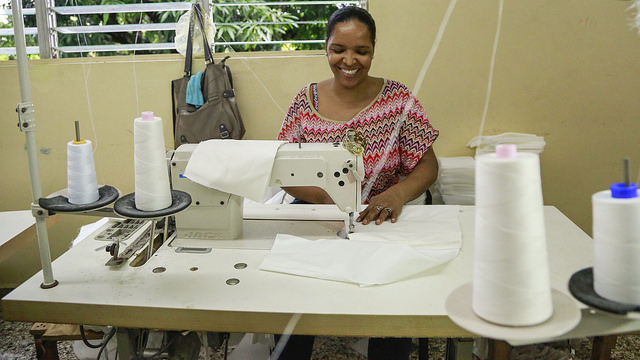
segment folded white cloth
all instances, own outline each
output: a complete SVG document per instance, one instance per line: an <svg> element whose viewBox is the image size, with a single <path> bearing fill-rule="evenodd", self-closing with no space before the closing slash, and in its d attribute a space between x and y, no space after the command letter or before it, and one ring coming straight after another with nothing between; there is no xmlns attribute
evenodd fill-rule
<svg viewBox="0 0 640 360"><path fill-rule="evenodd" d="M310 240L286 234L278 234L273 247L262 263L259 269L357 284L364 286L392 283L421 273L456 257L461 246L461 235L458 218L459 206L415 206L405 208L397 223L386 222L380 225L358 225L355 233L349 234L350 240L330 239Z"/></svg>
<svg viewBox="0 0 640 360"><path fill-rule="evenodd" d="M274 161L278 148L286 142L280 141L214 139L201 142L194 150L185 169L184 175L191 180L204 186L241 196L256 201L262 201L266 193Z"/></svg>
<svg viewBox="0 0 640 360"><path fill-rule="evenodd" d="M439 168L439 172L437 181L435 185L435 189L441 197L442 201L446 204L474 204L475 200L475 158L468 156L462 156L460 157L442 157L438 158Z"/></svg>
<svg viewBox="0 0 640 360"><path fill-rule="evenodd" d="M531 152L540 154L543 151L546 144L544 137L531 134L509 132L491 136L476 136L469 141L466 146L470 148L476 148L476 156L481 154L493 152L495 151L495 146L499 144L516 144L519 151Z"/></svg>

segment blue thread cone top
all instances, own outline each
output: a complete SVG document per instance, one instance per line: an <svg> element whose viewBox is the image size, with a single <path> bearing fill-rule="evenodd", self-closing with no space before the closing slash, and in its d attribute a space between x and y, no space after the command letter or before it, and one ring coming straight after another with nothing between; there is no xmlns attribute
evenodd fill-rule
<svg viewBox="0 0 640 360"><path fill-rule="evenodd" d="M630 183L627 185L624 183L615 183L610 186L611 193L613 198L634 198L639 196L637 192L638 186L634 183Z"/></svg>

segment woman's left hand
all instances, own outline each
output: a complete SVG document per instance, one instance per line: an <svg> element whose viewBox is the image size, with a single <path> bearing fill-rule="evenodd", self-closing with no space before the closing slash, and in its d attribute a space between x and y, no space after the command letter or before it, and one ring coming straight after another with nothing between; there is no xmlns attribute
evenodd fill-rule
<svg viewBox="0 0 640 360"><path fill-rule="evenodd" d="M422 194L436 181L438 173L438 165L436 156L432 148L429 148L411 172L405 179L390 187L385 191L371 198L367 207L359 213L359 216L356 221L366 225L372 221L378 225L388 219L394 224L400 215L405 202L415 199Z"/></svg>
<svg viewBox="0 0 640 360"><path fill-rule="evenodd" d="M376 196L372 197L367 208L360 212L356 221L366 225L373 221L377 226L388 219L394 224L402 211L403 201L390 194L388 190Z"/></svg>

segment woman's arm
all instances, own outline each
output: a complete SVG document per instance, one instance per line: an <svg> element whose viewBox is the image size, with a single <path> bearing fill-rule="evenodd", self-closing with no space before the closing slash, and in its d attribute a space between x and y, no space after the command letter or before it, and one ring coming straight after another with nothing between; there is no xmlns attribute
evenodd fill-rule
<svg viewBox="0 0 640 360"><path fill-rule="evenodd" d="M391 218L391 222L396 222L402 210L404 204L422 195L437 180L438 172L438 164L437 159L432 147L430 147L417 164L409 175L402 181L370 199L368 207L361 212L357 220L365 225L373 221L377 224L380 224L388 218Z"/></svg>
<svg viewBox="0 0 640 360"><path fill-rule="evenodd" d="M331 198L326 191L318 187L312 186L297 186L293 187L282 187L283 191L284 190L295 198L301 200L311 203L316 204L333 204L334 202Z"/></svg>

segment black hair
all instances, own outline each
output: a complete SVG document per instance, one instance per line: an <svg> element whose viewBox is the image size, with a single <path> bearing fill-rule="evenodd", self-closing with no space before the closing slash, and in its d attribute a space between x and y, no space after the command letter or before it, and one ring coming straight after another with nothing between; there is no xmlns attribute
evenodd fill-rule
<svg viewBox="0 0 640 360"><path fill-rule="evenodd" d="M326 29L326 41L332 36L336 24L356 20L364 24L368 27L372 43L375 44L376 36L376 28L375 21L367 10L356 6L346 6L333 12L328 21Z"/></svg>

